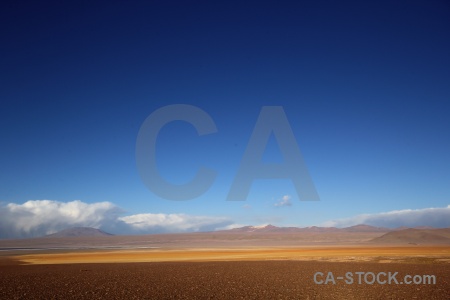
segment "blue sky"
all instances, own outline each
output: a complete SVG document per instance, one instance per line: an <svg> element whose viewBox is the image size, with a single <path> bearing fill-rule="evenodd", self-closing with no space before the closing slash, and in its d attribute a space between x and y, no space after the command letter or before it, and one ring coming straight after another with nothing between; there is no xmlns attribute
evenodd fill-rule
<svg viewBox="0 0 450 300"><path fill-rule="evenodd" d="M380 1L369 3L359 1L255 2L206 2L186 3L182 1L98 1L100 2L2 4L0 118L0 194L1 212L12 217L11 205L22 205L30 200L52 200L60 206L78 200L87 205L108 202L121 209L121 217L148 214L199 216L223 220L227 226L270 223L281 226L310 226L360 215L411 209L447 208L450 203L450 54L450 7L447 1ZM299 201L290 180L255 180L246 201L225 201L262 106L283 106L320 198L317 202ZM183 122L171 122L161 131L157 148L157 161L162 175L170 182L181 183L189 181L201 165L214 169L218 175L211 189L200 197L186 201L171 201L160 198L144 186L137 171L135 156L137 134L144 120L157 108L180 103L197 106L208 113L217 125L218 133L198 137L193 127ZM265 162L282 162L276 139L270 139L264 158ZM285 205L277 205L285 196L291 196ZM49 203L39 202L44 211ZM450 226L448 221L437 225Z"/></svg>

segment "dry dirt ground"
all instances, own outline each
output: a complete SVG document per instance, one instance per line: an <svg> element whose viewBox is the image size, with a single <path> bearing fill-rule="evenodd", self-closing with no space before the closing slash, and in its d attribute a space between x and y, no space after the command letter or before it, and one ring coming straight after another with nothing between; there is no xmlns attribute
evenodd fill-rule
<svg viewBox="0 0 450 300"><path fill-rule="evenodd" d="M51 253L44 251L36 251L30 254L24 251L20 256L12 254L6 257L30 264L91 263L144 262L179 261L203 261L260 260L308 260L331 261L335 262L356 261L399 262L411 260L429 260L446 262L450 259L450 246L444 246L324 246L311 246L299 248L295 247L261 248L221 248L155 249L107 250L62 250Z"/></svg>
<svg viewBox="0 0 450 300"><path fill-rule="evenodd" d="M120 251L81 251L69 253L28 253L22 256L15 253L3 253L0 257L0 299L448 299L450 292L450 247L414 247L350 247L243 249L208 249ZM398 272L397 278L399 283L371 284L363 282L359 284L356 272L391 273ZM336 278L352 271L354 284L347 284L342 280L336 279L336 284L316 284L313 277L317 271L326 274L318 279L325 279L327 273L331 271ZM436 284L400 284L406 274L413 275L435 275Z"/></svg>
<svg viewBox="0 0 450 300"><path fill-rule="evenodd" d="M450 283L448 264L401 264L397 263L387 264L359 262L273 261L249 261L231 262L227 261L213 262L164 262L142 263L90 264L78 264L2 266L0 277L0 299L7 299L448 299ZM431 274L436 275L437 281L434 285L357 284L356 280L351 286L339 280L336 284L319 285L314 283L313 276L318 271L325 273L332 272L338 276L346 272L399 272L399 279L408 274L420 275Z"/></svg>

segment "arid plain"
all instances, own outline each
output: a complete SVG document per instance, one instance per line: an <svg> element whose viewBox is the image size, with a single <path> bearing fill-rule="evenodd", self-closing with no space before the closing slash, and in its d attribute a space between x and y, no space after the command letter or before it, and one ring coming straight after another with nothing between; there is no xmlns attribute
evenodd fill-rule
<svg viewBox="0 0 450 300"><path fill-rule="evenodd" d="M0 241L0 299L44 299L57 298L80 299L102 298L109 299L309 299L447 299L450 291L450 245L447 241L448 229L426 229L402 230L386 232L368 228L358 228L354 231L312 230L300 232L271 228L264 230L243 230L203 233L132 236L79 236L73 237L57 236L44 238ZM397 273L398 283L358 282L357 272L374 273ZM350 272L355 279L352 284L340 280L318 284L314 276L318 271L325 275L317 277L324 281L329 271L338 277ZM431 275L437 279L434 283L403 284L404 275L418 276Z"/></svg>

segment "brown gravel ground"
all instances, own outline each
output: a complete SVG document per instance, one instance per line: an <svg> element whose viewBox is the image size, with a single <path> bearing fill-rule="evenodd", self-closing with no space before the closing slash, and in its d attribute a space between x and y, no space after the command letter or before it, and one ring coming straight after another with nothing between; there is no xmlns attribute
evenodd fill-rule
<svg viewBox="0 0 450 300"><path fill-rule="evenodd" d="M448 264L414 263L405 264L393 263L386 264L369 262L338 262L286 261L259 261L177 262L126 263L104 264L21 265L4 263L0 267L0 299L449 299L450 291L450 269ZM331 272L336 276L342 276L347 272L399 272L397 277L400 282L404 275L435 275L437 279L436 285L357 284L355 275L355 283L348 285L338 279L336 284L316 285L313 280L314 273L319 271L324 273Z"/></svg>

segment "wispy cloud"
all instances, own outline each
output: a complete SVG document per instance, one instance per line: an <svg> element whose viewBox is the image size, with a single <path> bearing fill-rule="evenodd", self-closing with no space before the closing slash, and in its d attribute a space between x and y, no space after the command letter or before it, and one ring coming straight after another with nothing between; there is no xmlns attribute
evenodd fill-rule
<svg viewBox="0 0 450 300"><path fill-rule="evenodd" d="M112 233L121 234L155 233L170 232L201 231L215 230L234 224L231 220L222 217L198 216L183 214L157 214L149 213L123 216L124 210L109 202L85 203L78 200L67 202L62 202L50 200L31 200L21 204L10 203L0 207L0 238L34 237L53 233L66 228L81 226L98 228Z"/></svg>
<svg viewBox="0 0 450 300"><path fill-rule="evenodd" d="M445 227L450 227L450 204L446 207L440 208L409 209L392 211L374 214L363 214L348 218L329 221L324 223L323 226L345 227L360 224L365 224L375 226L395 228L403 226L410 227L422 226Z"/></svg>
<svg viewBox="0 0 450 300"><path fill-rule="evenodd" d="M276 207L292 206L292 202L290 201L291 197L290 195L284 195L281 199L277 199L279 200L273 205Z"/></svg>

